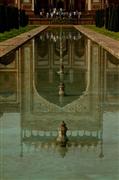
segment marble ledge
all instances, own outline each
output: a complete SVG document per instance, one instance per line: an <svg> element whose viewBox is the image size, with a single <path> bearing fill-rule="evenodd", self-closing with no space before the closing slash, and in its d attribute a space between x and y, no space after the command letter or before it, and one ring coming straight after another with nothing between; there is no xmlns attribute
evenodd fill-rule
<svg viewBox="0 0 119 180"><path fill-rule="evenodd" d="M119 41L117 40L115 40L110 37L108 37L104 35L91 30L91 29L86 28L79 25L78 26L74 26L75 28L85 35L90 39L101 46L103 48L113 55L119 60Z"/></svg>
<svg viewBox="0 0 119 180"><path fill-rule="evenodd" d="M29 40L42 31L48 27L49 26L44 25L42 26L40 26L36 28L31 30L32 31L26 32L17 36L4 41L0 42L0 57L1 57L10 52L11 51L15 50L16 49Z"/></svg>

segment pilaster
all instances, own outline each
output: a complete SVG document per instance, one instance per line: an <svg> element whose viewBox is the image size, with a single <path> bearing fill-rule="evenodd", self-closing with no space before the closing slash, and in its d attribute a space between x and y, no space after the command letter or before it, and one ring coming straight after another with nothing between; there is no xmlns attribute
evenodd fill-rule
<svg viewBox="0 0 119 180"><path fill-rule="evenodd" d="M89 0L87 1L88 5L87 3L88 6L88 10L91 10L91 0Z"/></svg>

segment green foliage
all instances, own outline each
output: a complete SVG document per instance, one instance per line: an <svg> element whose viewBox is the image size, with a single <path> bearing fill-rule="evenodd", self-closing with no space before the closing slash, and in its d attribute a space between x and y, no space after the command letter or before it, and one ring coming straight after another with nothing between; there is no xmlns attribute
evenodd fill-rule
<svg viewBox="0 0 119 180"><path fill-rule="evenodd" d="M84 27L88 28L97 32L105 35L117 40L119 40L119 32L113 32L106 29L104 28L106 27L99 28L94 25L85 25Z"/></svg>
<svg viewBox="0 0 119 180"><path fill-rule="evenodd" d="M9 31L5 31L4 33L0 33L0 42L8 39L16 36L29 31L37 27L38 26L28 26L24 27L20 27L19 29L13 29Z"/></svg>

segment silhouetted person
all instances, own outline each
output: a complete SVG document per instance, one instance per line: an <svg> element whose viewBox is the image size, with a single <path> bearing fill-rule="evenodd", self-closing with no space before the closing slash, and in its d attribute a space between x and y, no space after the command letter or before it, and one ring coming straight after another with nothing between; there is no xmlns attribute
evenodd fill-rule
<svg viewBox="0 0 119 180"><path fill-rule="evenodd" d="M64 121L63 120L58 130L58 136L57 140L60 144L62 146L66 146L68 139L66 134L68 129Z"/></svg>
<svg viewBox="0 0 119 180"><path fill-rule="evenodd" d="M61 129L61 135L65 137L66 137L66 134L68 129L64 121L63 120L60 127Z"/></svg>

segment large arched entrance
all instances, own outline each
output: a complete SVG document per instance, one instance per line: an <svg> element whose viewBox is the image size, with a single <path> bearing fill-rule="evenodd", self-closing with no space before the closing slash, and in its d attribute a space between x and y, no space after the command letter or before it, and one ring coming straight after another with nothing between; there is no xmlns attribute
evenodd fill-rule
<svg viewBox="0 0 119 180"><path fill-rule="evenodd" d="M35 7L37 10L46 9L46 11L49 7L49 1L47 0L35 0Z"/></svg>
<svg viewBox="0 0 119 180"><path fill-rule="evenodd" d="M38 11L42 9L49 10L51 7L51 9L54 8L59 8L57 9L62 8L66 10L66 11L73 10L83 11L85 10L85 6L86 0L35 0L35 7Z"/></svg>
<svg viewBox="0 0 119 180"><path fill-rule="evenodd" d="M81 11L84 11L85 9L85 5L86 1L85 3L86 0L74 0L74 9Z"/></svg>
<svg viewBox="0 0 119 180"><path fill-rule="evenodd" d="M61 0L59 0L57 3L57 8L59 9L60 8L64 9L64 2Z"/></svg>

